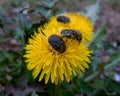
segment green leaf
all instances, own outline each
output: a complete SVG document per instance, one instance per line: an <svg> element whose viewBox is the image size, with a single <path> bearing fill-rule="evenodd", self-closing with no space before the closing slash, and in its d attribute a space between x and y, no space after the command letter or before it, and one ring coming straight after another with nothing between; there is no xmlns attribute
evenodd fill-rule
<svg viewBox="0 0 120 96"><path fill-rule="evenodd" d="M38 31L38 27L40 27L40 23L35 23L37 24L33 24L31 28L27 29L26 34L29 36L27 37L31 37L31 36L35 34L33 33Z"/></svg>
<svg viewBox="0 0 120 96"><path fill-rule="evenodd" d="M91 95L89 96L108 96L104 90L100 89L101 90L95 90L95 92Z"/></svg>
<svg viewBox="0 0 120 96"><path fill-rule="evenodd" d="M101 8L99 0L97 0L97 2L96 3L85 8L85 10L81 12L82 14L88 17L92 20L92 24L94 25L98 19L98 16L101 11Z"/></svg>
<svg viewBox="0 0 120 96"><path fill-rule="evenodd" d="M21 12L18 16L19 23L22 30L23 29L24 31L25 26L23 18L23 14L22 16Z"/></svg>
<svg viewBox="0 0 120 96"><path fill-rule="evenodd" d="M31 96L39 96L37 93L33 92L32 92Z"/></svg>
<svg viewBox="0 0 120 96"><path fill-rule="evenodd" d="M35 13L42 13L43 16L48 19L50 17L53 15L52 12L52 10L47 8L42 7L38 7L35 9Z"/></svg>
<svg viewBox="0 0 120 96"><path fill-rule="evenodd" d="M97 41L104 40L106 36L106 26L107 25L103 24L100 29L96 32L94 33L93 37L93 41L91 42Z"/></svg>
<svg viewBox="0 0 120 96"><path fill-rule="evenodd" d="M115 58L120 58L120 54L119 50L111 50L115 53L110 54L111 61L115 61L117 59Z"/></svg>
<svg viewBox="0 0 120 96"><path fill-rule="evenodd" d="M105 66L105 71L109 69L110 68L114 68L118 63L119 61L120 63L120 58L117 58L109 64ZM96 72L92 74L86 78L85 77L85 81L89 81L96 77L99 73L99 71L96 71Z"/></svg>
<svg viewBox="0 0 120 96"><path fill-rule="evenodd" d="M88 84L87 82L82 79L80 79L80 83L81 89L83 93L91 93L93 91L93 87Z"/></svg>
<svg viewBox="0 0 120 96"><path fill-rule="evenodd" d="M118 92L120 91L120 83L117 82L113 80L107 79L105 81L106 90L108 95L113 95L114 93L114 95Z"/></svg>
<svg viewBox="0 0 120 96"><path fill-rule="evenodd" d="M16 39L21 38L23 41L24 33L20 28L16 28L12 31L14 31L14 36Z"/></svg>
<svg viewBox="0 0 120 96"><path fill-rule="evenodd" d="M91 65L92 67L93 72L96 72L98 70L100 62L101 61L100 58L96 57L98 56L93 56L95 57L92 57L92 62L93 62L95 63Z"/></svg>
<svg viewBox="0 0 120 96"><path fill-rule="evenodd" d="M31 27L32 24L30 20L27 15L22 13L24 10L27 10L25 9L19 12L21 13L18 14L18 18L19 24L22 30L24 30L24 31Z"/></svg>
<svg viewBox="0 0 120 96"><path fill-rule="evenodd" d="M102 49L105 45L105 43L102 43L105 41L106 37L106 26L107 25L103 24L98 31L93 34L93 37L92 42L89 43L89 46L91 46L91 49L94 50L94 54L99 54L101 47Z"/></svg>
<svg viewBox="0 0 120 96"><path fill-rule="evenodd" d="M81 87L79 86L81 86L79 81L78 78L74 77L73 80L74 81L74 85L72 86L75 86L74 91L76 91L78 93L81 91Z"/></svg>
<svg viewBox="0 0 120 96"><path fill-rule="evenodd" d="M94 88L98 88L101 89L105 88L105 85L103 80L95 80L94 84Z"/></svg>
<svg viewBox="0 0 120 96"><path fill-rule="evenodd" d="M15 4L17 6L19 6L21 2L21 0L11 0L11 2Z"/></svg>
<svg viewBox="0 0 120 96"><path fill-rule="evenodd" d="M4 66L4 65L8 63L8 61L5 57L4 59L0 60L0 68Z"/></svg>
<svg viewBox="0 0 120 96"><path fill-rule="evenodd" d="M105 70L109 69L110 68L114 68L118 63L119 61L120 63L120 54L118 55L119 57L118 57L111 62L111 63L106 66L105 65Z"/></svg>
<svg viewBox="0 0 120 96"><path fill-rule="evenodd" d="M64 13L68 11L65 9L57 9L55 12L55 14L63 14Z"/></svg>
<svg viewBox="0 0 120 96"><path fill-rule="evenodd" d="M28 79L28 84L31 84L35 81L32 75L32 71L28 71L27 69Z"/></svg>
<svg viewBox="0 0 120 96"><path fill-rule="evenodd" d="M62 90L62 95L60 96L75 96L73 92L68 90L64 90L66 89Z"/></svg>
<svg viewBox="0 0 120 96"><path fill-rule="evenodd" d="M43 5L49 8L52 8L58 0L44 0L42 3Z"/></svg>

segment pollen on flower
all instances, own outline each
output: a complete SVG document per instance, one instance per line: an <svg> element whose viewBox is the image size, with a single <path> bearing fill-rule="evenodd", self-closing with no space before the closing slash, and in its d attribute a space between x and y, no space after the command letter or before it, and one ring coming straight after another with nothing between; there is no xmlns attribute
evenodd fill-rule
<svg viewBox="0 0 120 96"><path fill-rule="evenodd" d="M44 77L46 85L50 80L53 83L57 84L62 82L64 80L68 82L72 79L73 76L77 76L75 75L77 74L81 75L83 71L84 72L85 72L85 68L87 68L90 66L87 64L91 62L89 58L91 52L85 44L85 43L89 41L90 42L92 36L88 36L91 35L92 35L92 28L90 28L91 25L87 22L90 20L86 20L85 17L81 16L76 16L76 12L75 14L67 14L66 12L65 16L68 16L71 22L69 22L70 24L71 25L67 24L58 23L56 20L57 17L56 16L51 18L50 22L46 25L45 25L43 30L40 26L38 29L38 33L34 33L36 34L31 38L30 38L28 43L25 48L26 49L26 53L24 56L26 59L27 64L27 68L30 70L33 70L33 76L35 79L38 75L39 77L39 81L41 81ZM80 30L80 31L82 35L82 40L78 45L78 41L75 39L76 37L72 39L65 36L64 35L64 39L61 35L61 31L65 29L67 29L72 30L70 29L76 30ZM76 20L78 20L80 24L79 25L77 21L75 25L75 22ZM45 34L44 36L42 33L42 32Z"/></svg>

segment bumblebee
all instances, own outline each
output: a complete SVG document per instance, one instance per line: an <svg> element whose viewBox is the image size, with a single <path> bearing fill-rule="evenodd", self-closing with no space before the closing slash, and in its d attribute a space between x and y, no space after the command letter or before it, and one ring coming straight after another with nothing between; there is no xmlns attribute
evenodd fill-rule
<svg viewBox="0 0 120 96"><path fill-rule="evenodd" d="M48 38L48 40L49 44L53 47L52 48L61 53L63 53L64 52L66 48L65 44L66 43L62 40L63 39L58 36L54 34L52 35Z"/></svg>
<svg viewBox="0 0 120 96"><path fill-rule="evenodd" d="M58 16L57 19L58 22L65 23L69 23L70 21L69 17L65 16L61 15L63 16Z"/></svg>
<svg viewBox="0 0 120 96"><path fill-rule="evenodd" d="M60 37L62 38L67 37L68 38L75 39L80 43L82 39L82 35L81 32L80 32L76 30L69 29L66 29L62 30L60 34L62 35Z"/></svg>

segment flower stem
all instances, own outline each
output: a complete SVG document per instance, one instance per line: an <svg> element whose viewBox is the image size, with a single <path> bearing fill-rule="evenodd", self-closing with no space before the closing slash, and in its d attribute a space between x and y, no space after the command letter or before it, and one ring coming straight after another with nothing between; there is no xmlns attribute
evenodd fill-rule
<svg viewBox="0 0 120 96"><path fill-rule="evenodd" d="M55 96L60 96L60 84L56 85L55 86Z"/></svg>

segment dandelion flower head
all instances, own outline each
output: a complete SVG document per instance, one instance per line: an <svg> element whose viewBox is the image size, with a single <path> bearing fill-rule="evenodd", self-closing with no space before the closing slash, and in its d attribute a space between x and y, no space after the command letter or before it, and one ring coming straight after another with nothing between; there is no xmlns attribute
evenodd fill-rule
<svg viewBox="0 0 120 96"><path fill-rule="evenodd" d="M81 75L83 71L84 72L85 72L85 68L87 68L89 67L88 63L90 63L90 59L89 59L91 51L88 48L84 43L89 41L92 39L92 26L90 25L90 21L84 17L75 13L68 13L64 14L69 17L70 21L69 23L69 21L65 24L58 22L60 21L55 19L57 19L57 16L52 17L50 20L50 22L43 27L39 27L38 30L38 34L36 31L33 37L31 38L30 38L28 43L25 48L26 50L26 54L23 56L27 59L24 61L28 63L27 66L28 69L33 71L32 74L34 78L39 77L39 81L40 81L44 78L45 78L45 82L47 85L48 81L51 81L53 83L57 84L63 82L61 81L65 80L69 83L72 78L72 76L76 76L77 74ZM82 32L83 40L82 38L83 41L79 43L77 40L68 38L61 38L61 31L65 29L80 30L81 34ZM63 48L60 50L55 49L53 45L48 41L53 40L56 38L62 43L57 42L56 46L55 47L58 48ZM62 47L60 46L63 45ZM75 23L76 21L76 25Z"/></svg>

